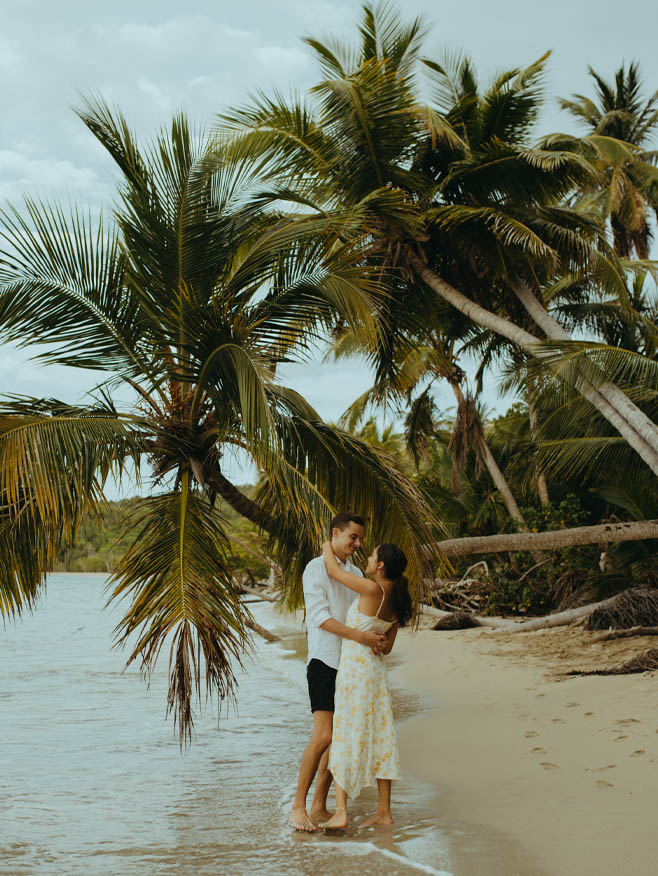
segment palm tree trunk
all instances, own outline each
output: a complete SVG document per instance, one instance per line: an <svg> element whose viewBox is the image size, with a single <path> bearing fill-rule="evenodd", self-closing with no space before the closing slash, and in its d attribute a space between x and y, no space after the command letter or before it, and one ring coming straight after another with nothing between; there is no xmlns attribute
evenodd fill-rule
<svg viewBox="0 0 658 876"><path fill-rule="evenodd" d="M527 532L478 537L469 537L445 540L438 543L439 549L448 557L485 553L496 553L508 551L556 550L588 544L610 543L658 538L658 519L646 521L610 523L545 532Z"/></svg>
<svg viewBox="0 0 658 876"><path fill-rule="evenodd" d="M506 551L559 550L570 547L579 547L585 544L605 544L609 542L628 541L642 541L646 538L658 538L658 520L641 520L628 523L601 523L595 526L578 526L573 529L557 529L550 532L514 532L495 535L470 536L466 538L450 538L438 543L439 549L448 557L462 557L471 554L498 554Z"/></svg>
<svg viewBox="0 0 658 876"><path fill-rule="evenodd" d="M545 506L550 504L550 496L548 490L546 479L541 469L537 474L536 481L537 492L541 504ZM538 418L535 404L529 392L528 399L529 419L531 436L534 440L538 432Z"/></svg>
<svg viewBox="0 0 658 876"><path fill-rule="evenodd" d="M624 417L641 438L651 446L658 446L658 428L616 385L609 381L604 381L594 387L588 382L588 388L594 389ZM550 340L572 340L571 336L557 320L549 314L543 305L526 284L520 281L514 284L514 291L529 314Z"/></svg>
<svg viewBox="0 0 658 876"><path fill-rule="evenodd" d="M479 441L479 449L484 463L502 499L509 514L518 524L522 531L527 532L528 527L511 490L490 449L483 435ZM459 405L463 405L465 401L459 385L453 379L449 381Z"/></svg>
<svg viewBox="0 0 658 876"><path fill-rule="evenodd" d="M212 479L208 478L208 482L227 503L239 514L249 520L261 529L271 534L275 531L274 520L259 505L242 493L218 471L212 473Z"/></svg>
<svg viewBox="0 0 658 876"><path fill-rule="evenodd" d="M413 252L409 252L408 257L409 262L419 277L444 300L452 305L475 323L507 338L535 358L541 358L541 352L538 348L541 340L518 326L492 313L469 299L437 275ZM623 406L621 410L614 406L591 384L582 381L577 385L578 390L624 438L658 477L658 438L649 440L626 418L630 415L639 422L645 416L616 386L609 384L623 399Z"/></svg>

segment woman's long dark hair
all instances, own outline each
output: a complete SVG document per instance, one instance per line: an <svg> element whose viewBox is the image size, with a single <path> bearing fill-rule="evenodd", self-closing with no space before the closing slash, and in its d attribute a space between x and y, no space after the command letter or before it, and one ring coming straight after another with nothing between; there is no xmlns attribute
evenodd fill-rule
<svg viewBox="0 0 658 876"><path fill-rule="evenodd" d="M413 607L408 581L403 573L407 566L407 559L402 550L392 543L382 543L377 549L378 562L383 563L386 576L393 584L392 595L392 609L400 627L406 626L412 617Z"/></svg>

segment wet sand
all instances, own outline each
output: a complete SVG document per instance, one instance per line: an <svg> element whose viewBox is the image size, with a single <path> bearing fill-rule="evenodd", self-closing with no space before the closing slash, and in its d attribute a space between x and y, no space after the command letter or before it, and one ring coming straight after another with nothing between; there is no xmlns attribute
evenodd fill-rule
<svg viewBox="0 0 658 876"><path fill-rule="evenodd" d="M657 645L655 637L593 643L594 634L576 627L519 634L483 630L401 632L395 649L401 664L395 669L394 682L424 695L431 711L399 726L398 733L403 765L436 785L439 797L438 817L450 836L456 876L644 876L658 874L658 673L605 677L563 677L567 669L610 667Z"/></svg>

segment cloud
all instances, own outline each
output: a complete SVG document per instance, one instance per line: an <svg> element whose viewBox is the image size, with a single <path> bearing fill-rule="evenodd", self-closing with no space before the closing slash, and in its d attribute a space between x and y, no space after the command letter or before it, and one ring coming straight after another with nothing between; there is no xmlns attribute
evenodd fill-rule
<svg viewBox="0 0 658 876"><path fill-rule="evenodd" d="M297 47L286 47L279 45L267 45L255 49L253 54L257 62L265 66L275 68L279 73L283 67L288 70L292 68L299 68L307 66L310 62L308 54Z"/></svg>
<svg viewBox="0 0 658 876"><path fill-rule="evenodd" d="M14 41L10 40L7 36L0 35L0 73L8 75L13 75L21 73L24 69L26 65L26 57L20 50Z"/></svg>
<svg viewBox="0 0 658 876"><path fill-rule="evenodd" d="M214 78L207 76L203 75L195 77L188 82L188 86L192 88L197 88L209 86L214 84Z"/></svg>
<svg viewBox="0 0 658 876"><path fill-rule="evenodd" d="M35 150L33 144L27 144L25 152L14 149L0 150L0 197L16 202L24 193L38 191L46 195L52 192L59 194L66 194L72 197L81 196L86 200L97 200L107 192L107 185L92 168L77 166L70 161L49 157L35 157L30 152Z"/></svg>
<svg viewBox="0 0 658 876"><path fill-rule="evenodd" d="M167 110L171 108L171 104L161 88L153 82L143 77L138 80L138 88L141 93L145 95L156 108L160 110Z"/></svg>
<svg viewBox="0 0 658 876"><path fill-rule="evenodd" d="M99 27L99 31L103 36L114 38L121 42L155 52L168 51L175 48L186 49L201 42L225 40L232 44L236 41L255 41L257 35L247 30L237 29L204 15L194 15L192 16L171 18L157 24L128 23L112 28L105 26Z"/></svg>

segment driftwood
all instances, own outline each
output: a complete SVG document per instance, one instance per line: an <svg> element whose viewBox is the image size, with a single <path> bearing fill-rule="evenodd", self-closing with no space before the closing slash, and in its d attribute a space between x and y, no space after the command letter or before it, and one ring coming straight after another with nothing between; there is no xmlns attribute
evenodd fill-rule
<svg viewBox="0 0 658 876"><path fill-rule="evenodd" d="M592 638L591 642L598 642L623 638L639 636L654 636L658 635L658 626L636 626L628 629L614 630Z"/></svg>
<svg viewBox="0 0 658 876"><path fill-rule="evenodd" d="M276 597L263 593L261 589L248 586L240 583L239 587L240 591L249 595L252 596L258 597L259 600L275 603L279 601Z"/></svg>
<svg viewBox="0 0 658 876"><path fill-rule="evenodd" d="M606 675L615 675L639 673L658 670L658 649L649 649L649 650L621 664L602 670L573 670L566 673L566 675L573 676Z"/></svg>
<svg viewBox="0 0 658 876"><path fill-rule="evenodd" d="M468 537L438 541L438 546L445 556L458 556L491 552L518 551L554 550L589 544L597 544L658 538L658 520L610 523L545 532L526 532L477 537Z"/></svg>
<svg viewBox="0 0 658 876"><path fill-rule="evenodd" d="M281 638L260 625L255 621L247 618L246 622L246 626L255 632L267 641L271 643L276 642L280 642Z"/></svg>
<svg viewBox="0 0 658 876"><path fill-rule="evenodd" d="M490 577L487 562L481 561L469 567L459 581L437 581L431 588L432 603L439 608L454 611L466 611L472 613L481 611L485 608L490 585ZM482 570L483 578L473 576L471 573L478 568Z"/></svg>

